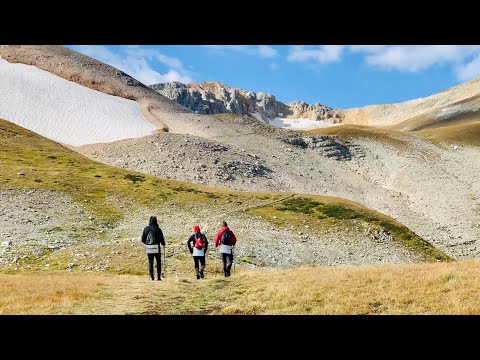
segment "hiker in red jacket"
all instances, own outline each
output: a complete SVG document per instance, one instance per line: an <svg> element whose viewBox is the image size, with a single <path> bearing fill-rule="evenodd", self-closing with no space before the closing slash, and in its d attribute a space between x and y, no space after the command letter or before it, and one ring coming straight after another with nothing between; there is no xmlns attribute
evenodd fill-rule
<svg viewBox="0 0 480 360"><path fill-rule="evenodd" d="M223 266L224 276L229 278L231 269L233 262L233 248L236 243L236 238L233 232L229 228L226 222L224 220L220 231L216 235L214 241L214 245L216 248L219 247L219 250L222 255Z"/></svg>

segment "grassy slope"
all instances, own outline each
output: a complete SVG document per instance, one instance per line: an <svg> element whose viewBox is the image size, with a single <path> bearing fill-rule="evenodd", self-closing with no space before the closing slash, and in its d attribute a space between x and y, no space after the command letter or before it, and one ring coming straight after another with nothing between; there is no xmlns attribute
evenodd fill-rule
<svg viewBox="0 0 480 360"><path fill-rule="evenodd" d="M442 108L429 111L397 124L392 127L394 129L406 131L417 131L427 129L431 129L458 124L470 123L479 121L480 99L480 95L477 95L470 98L442 107ZM451 110L455 110L452 113Z"/></svg>
<svg viewBox="0 0 480 360"><path fill-rule="evenodd" d="M180 203L187 203L195 201L200 201L209 205L213 203L213 199L220 206L227 202L227 192L198 185L192 186L186 183L173 180L162 180L155 177L94 162L56 143L6 121L0 120L0 190L12 188L30 188L58 190L68 193L77 201L86 205L88 209L107 222L113 222L121 219L124 213L119 206L150 206L159 204L168 199ZM238 193L237 197L244 201L252 200L252 195L247 193ZM273 199L276 195L265 195Z"/></svg>
<svg viewBox="0 0 480 360"><path fill-rule="evenodd" d="M394 127L384 127L380 128L358 125L344 125L312 130L307 132L312 135L335 135L345 139L363 138L380 142L386 143L393 146L400 151L404 151L409 149L408 145L405 139L410 136L417 136L431 141L435 143L447 142L451 143L480 146L480 118L477 113L456 116L442 123L435 123L430 115L423 115L417 118L408 120ZM401 131L402 126L406 126L409 121L411 126L414 122L422 130L408 131Z"/></svg>
<svg viewBox="0 0 480 360"><path fill-rule="evenodd" d="M37 273L22 273L14 275L0 274L0 314L235 314L480 314L480 301L478 297L480 290L480 264L478 259L458 262L429 264L347 267L332 267L304 268L276 271L236 269L236 274L228 279L210 274L199 282L192 277L176 279L171 273L163 282L149 281L144 276L55 272Z"/></svg>
<svg viewBox="0 0 480 360"><path fill-rule="evenodd" d="M408 135L403 132L394 130L387 128L378 128L360 125L340 125L325 128L321 128L309 131L306 133L313 135L329 135L338 136L343 139L365 138L372 141L376 141L390 144L400 151L407 150L409 146L403 138Z"/></svg>
<svg viewBox="0 0 480 360"><path fill-rule="evenodd" d="M447 142L464 144L469 145L480 145L480 96L478 95L471 98L446 106L443 110L447 111L453 107L462 107L464 112L455 112L438 120L437 116L443 112L439 110L431 111L403 122L394 126L393 129L410 131L414 134L430 140L436 142L446 141Z"/></svg>
<svg viewBox="0 0 480 360"><path fill-rule="evenodd" d="M253 193L222 190L170 180L165 180L143 174L125 170L94 162L56 143L6 121L0 121L0 162L2 169L0 176L0 190L8 188L35 188L59 190L71 194L76 201L86 204L89 210L106 222L114 222L122 218L124 212L132 211L132 207L139 206L144 207L161 204L166 200L173 201L179 205L186 205L200 201L204 207L234 209L240 206L248 209L256 204L264 204L279 200L289 194L282 193ZM343 217L343 213L354 213L354 217L377 223L395 234L399 235L397 240L414 250L418 250L429 260L437 259L444 260L448 258L430 245L418 246L421 242L418 237L392 219L388 217L370 210L358 204L337 198L314 196L309 196L294 202L298 206L305 200L308 204L309 199L314 199L330 206L335 210L323 214L322 221L318 222L318 216L311 217L308 211L304 214L314 227L331 225L332 220L338 220L337 226L353 217ZM268 208L258 208L251 214L264 215L271 219L270 213L279 211ZM118 204L126 207L121 209Z"/></svg>
<svg viewBox="0 0 480 360"><path fill-rule="evenodd" d="M444 141L452 143L470 145L480 146L480 118L474 123L458 124L431 129L428 129L414 132L414 134L425 138L434 142L442 142Z"/></svg>
<svg viewBox="0 0 480 360"><path fill-rule="evenodd" d="M337 198L329 198L325 201L327 198L320 196L311 196L307 197L298 197L284 201L275 206L265 206L257 209L249 210L254 215L260 215L264 218L276 224L276 226L282 226L285 220L293 224L302 222L309 225L310 230L314 233L318 225L328 226L337 223L340 219L347 227L351 219L362 220L371 224L377 225L378 229L384 229L395 236L395 239L404 246L412 250L426 255L426 260L430 261L435 260L443 261L449 259L444 253L433 247L430 244L401 224L384 215L378 213L348 200ZM356 226L352 224L349 226Z"/></svg>
<svg viewBox="0 0 480 360"><path fill-rule="evenodd" d="M52 189L66 192L106 222L114 223L135 207L148 207L151 203L160 204L167 199L179 205L201 202L207 206L228 208L233 211L240 206L252 215L261 216L270 221L274 221L272 214L295 223L304 221L310 224L313 232L319 227L332 226L348 226L353 218L372 222L392 232L401 243L421 253L429 260L449 259L392 219L354 203L342 199L318 196L297 197L268 206L257 205L281 200L290 194L232 192L163 179L96 163L64 147L8 122L0 120L0 189L33 188ZM267 299L291 288L294 295L303 285L313 287L305 287L304 296L310 296L313 302L320 293L313 289L329 279L325 274L334 274L336 270L327 268L289 270L277 272L237 269L236 281L215 278L209 273L210 278L199 284L186 277L174 281L174 272L191 274L191 259L173 255L169 261L169 278L163 283L161 303L151 305L152 283L144 281L145 276L100 274L75 270L71 273L43 270L0 275L0 313L124 313L135 312L154 313L315 313L355 312L354 308L338 307L333 311L302 305L306 302L301 296L297 300L286 295L286 303ZM117 260L124 273L145 274L144 259L118 256ZM267 297L262 305L249 294L256 294ZM354 272L368 271L373 267L344 268ZM334 284L329 284L326 289L334 296ZM379 272L388 274L390 267L380 267ZM73 251L56 251L58 257ZM285 289L279 292L269 288L278 286ZM364 286L361 280L351 286ZM109 248L93 250L110 252ZM127 254L127 250L120 249L120 254ZM214 262L210 257L210 270ZM392 277L392 287L396 288ZM196 287L191 291L193 282Z"/></svg>

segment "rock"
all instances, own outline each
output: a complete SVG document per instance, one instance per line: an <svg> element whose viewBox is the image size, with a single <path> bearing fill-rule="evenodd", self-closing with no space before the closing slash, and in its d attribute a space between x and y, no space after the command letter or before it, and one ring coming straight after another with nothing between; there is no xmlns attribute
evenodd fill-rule
<svg viewBox="0 0 480 360"><path fill-rule="evenodd" d="M3 243L2 241L2 246L9 246L13 244L12 241L4 241Z"/></svg>
<svg viewBox="0 0 480 360"><path fill-rule="evenodd" d="M252 113L258 113L263 121L268 122L269 119L273 119L277 117L306 118L317 120L328 121L334 123L339 123L343 120L344 116L342 111L318 103L310 105L304 102L296 101L286 104L279 101L273 95L261 92L248 92L241 89L233 88L219 82L207 82L188 84L184 84L176 82L171 82L154 84L150 86L155 91L189 109L198 114L212 114L229 113L253 116Z"/></svg>
<svg viewBox="0 0 480 360"><path fill-rule="evenodd" d="M335 109L328 106L317 103L311 105L301 101L293 101L288 104L289 108L293 113L293 118L309 118L307 119L326 121L334 123L341 123L344 116L341 110Z"/></svg>

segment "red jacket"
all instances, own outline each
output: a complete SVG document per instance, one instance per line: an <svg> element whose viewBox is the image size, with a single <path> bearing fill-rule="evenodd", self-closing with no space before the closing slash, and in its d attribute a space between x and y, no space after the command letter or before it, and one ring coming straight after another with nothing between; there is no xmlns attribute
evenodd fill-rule
<svg viewBox="0 0 480 360"><path fill-rule="evenodd" d="M218 243L220 243L221 237L224 231L229 230L228 226L224 226L216 235L214 241L214 246L217 247L221 244ZM236 244L236 238L233 232L230 229L231 234L231 244L232 246Z"/></svg>

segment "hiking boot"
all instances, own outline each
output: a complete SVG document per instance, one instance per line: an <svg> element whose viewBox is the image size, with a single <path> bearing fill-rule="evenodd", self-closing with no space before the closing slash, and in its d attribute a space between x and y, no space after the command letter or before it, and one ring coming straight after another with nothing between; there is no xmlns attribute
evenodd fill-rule
<svg viewBox="0 0 480 360"><path fill-rule="evenodd" d="M204 278L204 271L202 270L200 270L200 277L203 278Z"/></svg>
<svg viewBox="0 0 480 360"><path fill-rule="evenodd" d="M162 279L160 277L156 280L158 281L162 281Z"/></svg>
<svg viewBox="0 0 480 360"><path fill-rule="evenodd" d="M200 279L200 275L197 275L196 278L199 279Z"/></svg>

